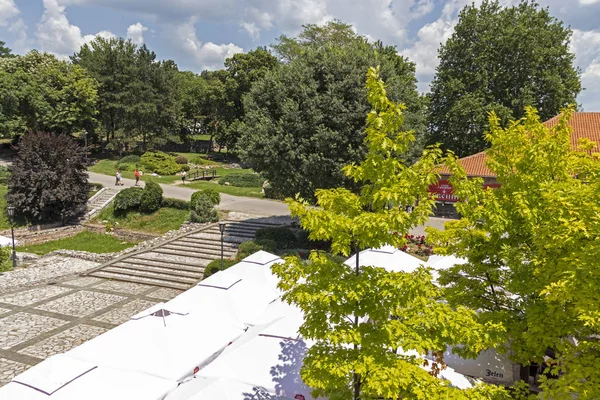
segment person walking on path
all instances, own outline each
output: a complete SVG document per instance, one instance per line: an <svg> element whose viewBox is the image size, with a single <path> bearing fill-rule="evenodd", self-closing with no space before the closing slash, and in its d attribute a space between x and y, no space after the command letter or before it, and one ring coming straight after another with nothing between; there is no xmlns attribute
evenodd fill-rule
<svg viewBox="0 0 600 400"><path fill-rule="evenodd" d="M122 181L122 176L120 170L118 170L116 176L116 185L118 186L122 186L125 184Z"/></svg>
<svg viewBox="0 0 600 400"><path fill-rule="evenodd" d="M134 171L135 181L135 186L139 186L140 173L138 169L136 167L135 173Z"/></svg>
<svg viewBox="0 0 600 400"><path fill-rule="evenodd" d="M186 175L187 175L185 170L182 170L181 177L183 186L184 184L185 186Z"/></svg>

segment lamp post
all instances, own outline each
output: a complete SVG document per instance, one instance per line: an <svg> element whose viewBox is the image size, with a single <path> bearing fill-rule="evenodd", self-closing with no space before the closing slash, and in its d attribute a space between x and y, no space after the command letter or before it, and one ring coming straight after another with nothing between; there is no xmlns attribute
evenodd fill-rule
<svg viewBox="0 0 600 400"><path fill-rule="evenodd" d="M225 269L224 268L224 233L226 224L224 221L220 221L219 224L219 228L221 235L221 270Z"/></svg>
<svg viewBox="0 0 600 400"><path fill-rule="evenodd" d="M14 221L15 207L11 206L7 206L7 211L10 221L11 225L12 247L12 253L13 269L15 269L17 264L16 255L15 245L14 234Z"/></svg>

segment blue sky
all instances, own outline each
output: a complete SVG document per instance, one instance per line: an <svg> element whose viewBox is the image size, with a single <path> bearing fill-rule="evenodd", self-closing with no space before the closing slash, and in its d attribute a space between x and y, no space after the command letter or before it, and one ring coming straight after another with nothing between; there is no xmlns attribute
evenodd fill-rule
<svg viewBox="0 0 600 400"><path fill-rule="evenodd" d="M473 0L0 0L0 38L17 53L23 53L35 48L64 58L74 53L84 43L97 35L127 37L138 43L145 43L161 57L175 60L181 69L197 71L221 68L225 58L233 54L271 43L281 34L295 35L304 23L320 23L336 18L352 24L360 34L397 46L400 52L416 62L420 91L427 91L437 64L437 48L451 33L457 19L458 11ZM577 65L581 68L584 90L578 100L585 111L600 111L600 0L538 0L541 5L550 8L551 13L573 29L572 49L575 53ZM519 0L501 0L502 5L515 3Z"/></svg>

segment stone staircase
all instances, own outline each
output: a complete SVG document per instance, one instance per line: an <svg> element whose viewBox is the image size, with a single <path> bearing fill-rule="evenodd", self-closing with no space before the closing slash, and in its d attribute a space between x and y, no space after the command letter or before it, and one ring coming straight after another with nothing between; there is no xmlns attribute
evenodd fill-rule
<svg viewBox="0 0 600 400"><path fill-rule="evenodd" d="M205 266L211 261L221 258L221 236L218 224L213 224L198 230L178 236L153 248L126 255L87 272L85 275L183 290L188 289L202 279ZM256 230L265 227L272 227L281 225L254 219L241 221L226 221L223 244L223 254L225 259L234 257L240 243L254 239Z"/></svg>
<svg viewBox="0 0 600 400"><path fill-rule="evenodd" d="M87 205L86 220L98 213L112 201L119 191L118 189L108 188L103 188L91 198L88 201Z"/></svg>

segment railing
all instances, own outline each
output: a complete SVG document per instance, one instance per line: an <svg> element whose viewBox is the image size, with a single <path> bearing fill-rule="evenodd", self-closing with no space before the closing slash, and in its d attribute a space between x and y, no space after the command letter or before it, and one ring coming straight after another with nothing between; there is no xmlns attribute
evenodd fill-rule
<svg viewBox="0 0 600 400"><path fill-rule="evenodd" d="M190 180L211 180L217 178L218 178L216 169L211 169L209 170L205 170L192 172L188 175Z"/></svg>

